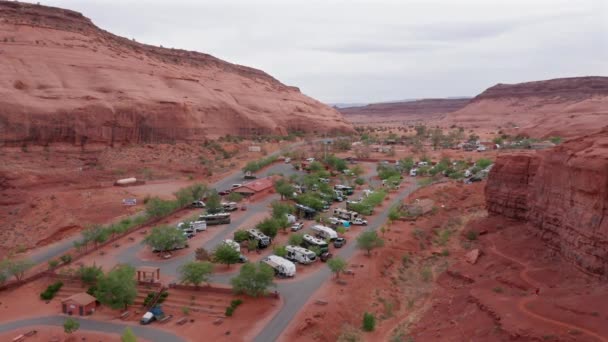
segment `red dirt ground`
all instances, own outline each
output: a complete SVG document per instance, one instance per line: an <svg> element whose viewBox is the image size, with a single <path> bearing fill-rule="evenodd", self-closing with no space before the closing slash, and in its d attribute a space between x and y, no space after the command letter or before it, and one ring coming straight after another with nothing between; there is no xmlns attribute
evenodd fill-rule
<svg viewBox="0 0 608 342"><path fill-rule="evenodd" d="M283 335L282 341L334 341L339 338L358 337L368 341L392 340L397 341L464 341L546 340L551 341L608 341L608 300L605 296L607 285L587 276L563 261L529 233L524 225L497 218L486 218L483 191L486 182L469 185L449 182L422 188L407 199L430 198L435 200L436 211L412 222L394 222L385 234L386 246L377 250L369 258L360 251L348 264L354 275L341 275L346 284L340 284L333 280L327 282L316 292ZM362 315L366 311L376 315L376 330L370 334L361 331ZM472 249L480 249L482 255L474 266L466 262L464 256ZM453 231L445 245L441 245L437 232L447 228ZM481 234L474 240L466 239L468 230L475 230ZM316 304L317 299L327 301L327 305ZM540 288L539 295L535 295L536 288Z"/></svg>
<svg viewBox="0 0 608 342"><path fill-rule="evenodd" d="M121 342L121 336L114 334L108 334L86 331L78 331L68 336L61 327L43 326L33 326L33 327L17 329L13 331L2 334L0 334L0 340L5 341L10 341L17 336L28 332L35 329L37 332L34 336L28 337L23 342L46 342L55 340L56 341L78 341L80 340L84 341L103 342ZM137 342L146 342L147 340L137 338Z"/></svg>
<svg viewBox="0 0 608 342"><path fill-rule="evenodd" d="M32 146L24 150L13 147L1 147L0 152L4 163L0 164L0 212L5 228L0 233L0 258L12 252L21 252L57 241L76 233L89 224L106 224L143 210L144 197L151 196L173 198L173 193L181 188L197 182L210 183L241 167L249 160L259 158L263 154L246 152L249 143L244 142L237 146L238 154L230 159L220 159L213 162L213 176L207 176L207 168L201 164L200 156L212 161L220 157L217 151L197 145L186 144L125 146L113 148L99 145L88 145L84 151L71 145L63 144L53 144L48 147ZM145 180L147 184L130 187L117 187L112 185L116 179L134 177ZM123 198L136 198L139 205L126 207L121 203ZM267 151L276 150L285 144L270 143L261 145Z"/></svg>

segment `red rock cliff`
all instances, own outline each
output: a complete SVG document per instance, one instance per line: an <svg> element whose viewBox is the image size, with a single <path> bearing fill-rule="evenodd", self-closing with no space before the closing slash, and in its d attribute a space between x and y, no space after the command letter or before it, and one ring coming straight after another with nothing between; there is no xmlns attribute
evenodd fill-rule
<svg viewBox="0 0 608 342"><path fill-rule="evenodd" d="M224 135L285 134L291 131L350 132L352 128L337 111L300 93L298 88L284 85L263 71L226 62L206 54L182 50L154 47L113 35L96 27L90 20L79 13L67 10L17 2L0 1L0 129L0 142L21 144L25 142L44 143L56 141L82 142L163 142L197 140Z"/></svg>
<svg viewBox="0 0 608 342"><path fill-rule="evenodd" d="M490 213L527 221L536 229L537 234L552 248L585 270L608 278L608 127L597 133L571 140L551 150L500 156L490 174L485 192L488 210Z"/></svg>

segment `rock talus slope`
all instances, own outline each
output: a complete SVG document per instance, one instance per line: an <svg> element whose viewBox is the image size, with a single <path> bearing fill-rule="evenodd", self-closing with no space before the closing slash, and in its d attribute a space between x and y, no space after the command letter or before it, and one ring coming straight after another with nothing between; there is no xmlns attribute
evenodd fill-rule
<svg viewBox="0 0 608 342"><path fill-rule="evenodd" d="M597 122L605 122L608 118L608 77L581 77L565 78L514 84L499 84L489 88L471 100L469 104L460 110L448 114L443 121L447 125L453 124L491 129L517 128L514 134L524 133L537 137L559 136L566 137L574 137L595 132L598 128Z"/></svg>
<svg viewBox="0 0 608 342"><path fill-rule="evenodd" d="M599 132L571 140L553 149L535 153L525 153L500 156L490 174L485 192L488 212L527 221L534 227L536 233L552 248L584 270L604 277L608 277L608 127Z"/></svg>
<svg viewBox="0 0 608 342"><path fill-rule="evenodd" d="M98 28L82 14L68 10L16 2L0 1L0 117L0 140L6 143L45 143L57 141L80 143L92 142L115 143L164 142L197 140L224 135L285 134L293 131L350 132L352 128L336 110L300 93L299 89L285 85L262 71L226 62L206 54L182 50L154 47L116 36Z"/></svg>

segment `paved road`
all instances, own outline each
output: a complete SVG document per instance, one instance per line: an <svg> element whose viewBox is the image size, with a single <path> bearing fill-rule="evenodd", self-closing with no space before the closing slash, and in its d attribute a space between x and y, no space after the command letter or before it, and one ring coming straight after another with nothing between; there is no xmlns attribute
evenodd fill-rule
<svg viewBox="0 0 608 342"><path fill-rule="evenodd" d="M149 341L168 342L183 342L187 341L183 338L165 331L148 327L137 325L130 325L92 320L90 319L78 319L80 326L80 331L85 330L107 333L112 333L121 335L126 327L130 327L134 334L139 338L145 339ZM56 315L52 316L37 317L21 320L3 323L0 324L0 333L6 332L21 328L39 326L58 326L62 327L67 316Z"/></svg>
<svg viewBox="0 0 608 342"><path fill-rule="evenodd" d="M75 235L44 247L31 253L27 257L36 264L46 264L48 260L55 259L68 252L73 247L73 243L82 237L78 234ZM243 173L239 170L232 173L228 176L210 185L220 191L230 188L232 184L243 183ZM258 173L258 177L263 177L273 173L282 173L287 176L288 176L297 172L290 164L277 163L272 165L263 172ZM269 155L280 155L281 151L292 149L306 143L304 141L290 145L284 149L276 151ZM143 212L133 215L135 216L143 214Z"/></svg>
<svg viewBox="0 0 608 342"><path fill-rule="evenodd" d="M330 278L331 272L326 266L315 273L301 280L301 281L279 284L278 290L284 300L284 304L282 308L264 328L254 341L263 342L274 341L278 339L281 334L318 288L320 288L323 282ZM388 218L389 208L400 202L418 187L415 183L406 188L402 189L395 198L394 197L389 206L369 223L366 230L376 230L385 223ZM345 259L349 259L356 251L356 244L351 240L339 253L334 253Z"/></svg>

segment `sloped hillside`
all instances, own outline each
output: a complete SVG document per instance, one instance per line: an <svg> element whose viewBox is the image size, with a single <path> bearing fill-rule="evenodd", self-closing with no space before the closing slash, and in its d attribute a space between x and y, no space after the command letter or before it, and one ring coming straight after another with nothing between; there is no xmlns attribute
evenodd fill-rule
<svg viewBox="0 0 608 342"><path fill-rule="evenodd" d="M448 115L444 120L446 125L455 124L473 128L482 128L494 130L502 129L514 134L526 133L534 137L545 137L552 136L573 137L590 133L598 129L608 118L608 77L575 77L523 83L517 84L498 84L488 89L476 97L465 107Z"/></svg>
<svg viewBox="0 0 608 342"><path fill-rule="evenodd" d="M203 53L149 46L116 36L100 29L80 13L67 10L17 2L0 1L0 117L0 140L12 144L62 142L81 144L89 142L117 143L164 142L197 140L224 135L283 134L294 131L349 132L352 128L337 111L301 93L298 88L286 86L262 71L229 63Z"/></svg>

